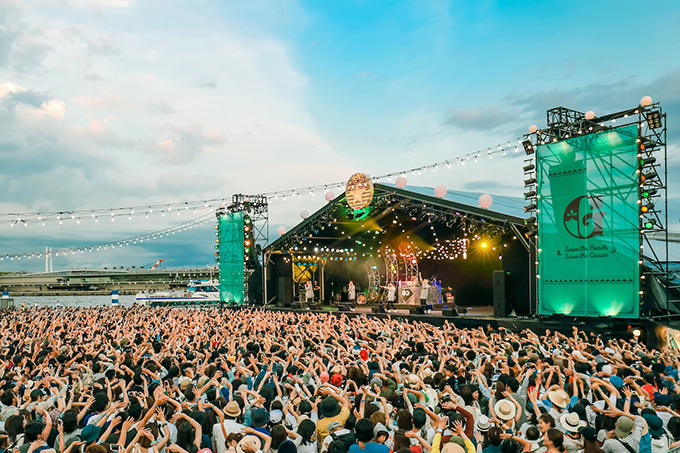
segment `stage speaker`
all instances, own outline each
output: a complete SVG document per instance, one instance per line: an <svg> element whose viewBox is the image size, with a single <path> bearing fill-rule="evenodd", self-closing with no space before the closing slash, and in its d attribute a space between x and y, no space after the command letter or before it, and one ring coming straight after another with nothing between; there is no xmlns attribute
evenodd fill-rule
<svg viewBox="0 0 680 453"><path fill-rule="evenodd" d="M442 316L447 317L457 317L458 315L458 311L457 313L456 309L450 308L452 309L442 309Z"/></svg>
<svg viewBox="0 0 680 453"><path fill-rule="evenodd" d="M290 277L279 276L278 281L278 305L286 306L290 306L292 303L292 290L293 292L292 281Z"/></svg>
<svg viewBox="0 0 680 453"><path fill-rule="evenodd" d="M510 285L509 283L510 271L496 270L493 273L493 301L494 317L507 317L510 312L511 306L511 302L509 293Z"/></svg>

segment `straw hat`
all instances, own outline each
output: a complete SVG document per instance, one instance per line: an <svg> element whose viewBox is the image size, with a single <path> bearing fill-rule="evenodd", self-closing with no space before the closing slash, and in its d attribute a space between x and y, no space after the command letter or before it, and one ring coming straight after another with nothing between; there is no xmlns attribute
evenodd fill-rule
<svg viewBox="0 0 680 453"><path fill-rule="evenodd" d="M573 412L572 413L564 414L560 417L560 422L562 426L566 431L575 433L578 432L579 428L586 426L586 422L582 421L579 417L577 413Z"/></svg>
<svg viewBox="0 0 680 453"><path fill-rule="evenodd" d="M488 431L492 425L489 418L485 415L481 415L476 421L476 427L480 432L484 433Z"/></svg>
<svg viewBox="0 0 680 453"><path fill-rule="evenodd" d="M567 393L562 389L550 391L548 393L548 398L552 404L560 408L564 408L567 407L569 401L569 397Z"/></svg>
<svg viewBox="0 0 680 453"><path fill-rule="evenodd" d="M260 438L256 436L252 435L246 435L239 441L236 447L237 453L249 453L252 451L259 451L262 446ZM251 448L244 450L243 446L247 444L251 446Z"/></svg>
<svg viewBox="0 0 680 453"><path fill-rule="evenodd" d="M226 405L225 414L226 415L230 417L237 417L241 414L241 410L239 404L235 401L231 401Z"/></svg>
<svg viewBox="0 0 680 453"><path fill-rule="evenodd" d="M499 419L504 420L510 420L514 418L516 414L516 407L514 403L508 399L500 399L494 406L494 410Z"/></svg>

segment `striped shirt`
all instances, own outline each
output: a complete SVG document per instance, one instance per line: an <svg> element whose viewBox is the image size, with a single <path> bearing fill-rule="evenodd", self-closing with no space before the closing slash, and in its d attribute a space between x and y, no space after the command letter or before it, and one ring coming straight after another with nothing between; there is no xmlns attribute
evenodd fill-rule
<svg viewBox="0 0 680 453"><path fill-rule="evenodd" d="M644 419L638 415L634 420L634 426L630 434L623 438L618 438L616 435L614 438L606 440L602 447L605 453L630 453L631 450L627 449L622 443L622 442L631 447L632 451L637 452L639 451L639 445L644 425Z"/></svg>

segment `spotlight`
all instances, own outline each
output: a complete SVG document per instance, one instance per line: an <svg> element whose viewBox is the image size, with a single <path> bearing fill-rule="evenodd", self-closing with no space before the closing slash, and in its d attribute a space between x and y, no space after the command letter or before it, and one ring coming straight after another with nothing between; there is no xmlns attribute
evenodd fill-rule
<svg viewBox="0 0 680 453"><path fill-rule="evenodd" d="M656 158L654 157L648 157L646 158L641 158L639 162L640 166L642 167L653 164L656 162Z"/></svg>
<svg viewBox="0 0 680 453"><path fill-rule="evenodd" d="M647 116L647 122L650 129L655 129L661 127L661 116L660 112L656 111L652 111L654 112L650 112Z"/></svg>
<svg viewBox="0 0 680 453"><path fill-rule="evenodd" d="M522 143L523 146L525 151L526 155L530 155L534 153L535 151L534 147L530 140L524 140Z"/></svg>
<svg viewBox="0 0 680 453"><path fill-rule="evenodd" d="M651 170L646 173L641 174L640 178L641 182L644 182L650 179L657 177L657 175L656 171L652 170Z"/></svg>
<svg viewBox="0 0 680 453"><path fill-rule="evenodd" d="M533 190L526 193L524 193L524 196L525 200L535 197L537 194L537 192Z"/></svg>
<svg viewBox="0 0 680 453"><path fill-rule="evenodd" d="M644 222L644 228L648 229L652 229L656 224L657 223L656 219L649 219Z"/></svg>
<svg viewBox="0 0 680 453"><path fill-rule="evenodd" d="M637 328L634 328L632 331L633 336L637 339L641 334L641 329Z"/></svg>
<svg viewBox="0 0 680 453"><path fill-rule="evenodd" d="M643 213L647 213L653 210L655 206L653 202L652 204L651 202L646 205L641 206L640 211Z"/></svg>
<svg viewBox="0 0 680 453"><path fill-rule="evenodd" d="M639 149L642 151L647 150L647 151L651 151L656 145L657 144L653 141L647 138L642 138L642 139L639 145Z"/></svg>
<svg viewBox="0 0 680 453"><path fill-rule="evenodd" d="M487 247L487 243L486 242L482 242L481 246L482 248L486 248Z"/></svg>
<svg viewBox="0 0 680 453"><path fill-rule="evenodd" d="M535 211L537 209L537 205L534 203L533 203L529 205L524 207L524 211L527 212Z"/></svg>
<svg viewBox="0 0 680 453"><path fill-rule="evenodd" d="M648 190L644 190L641 194L642 198L649 198L654 196L658 193L657 189L649 189Z"/></svg>
<svg viewBox="0 0 680 453"><path fill-rule="evenodd" d="M530 217L526 219L524 219L525 225L530 225L534 224L537 220L535 217Z"/></svg>
<svg viewBox="0 0 680 453"><path fill-rule="evenodd" d="M537 182L536 178L530 178L526 180L524 180L524 185L527 186L535 184Z"/></svg>
<svg viewBox="0 0 680 453"><path fill-rule="evenodd" d="M535 169L535 165L533 163L523 167L524 173L532 171Z"/></svg>

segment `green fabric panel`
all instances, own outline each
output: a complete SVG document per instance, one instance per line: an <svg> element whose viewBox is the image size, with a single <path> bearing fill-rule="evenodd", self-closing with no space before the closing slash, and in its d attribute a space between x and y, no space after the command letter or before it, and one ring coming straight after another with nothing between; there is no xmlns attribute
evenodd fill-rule
<svg viewBox="0 0 680 453"><path fill-rule="evenodd" d="M539 315L561 314L576 316L604 316L634 318L639 317L639 265L640 251L637 158L637 124L610 131L596 133L538 146L536 151L538 190L539 250L538 283Z"/></svg>

